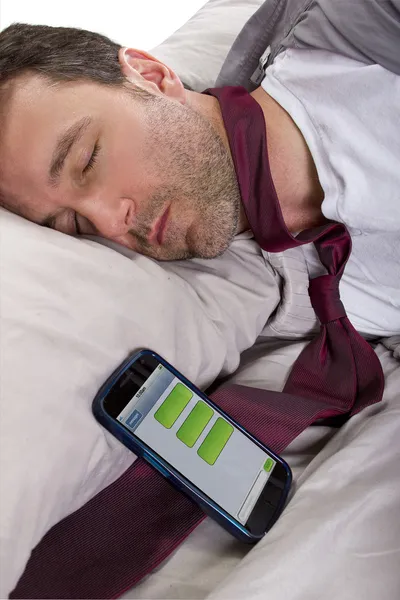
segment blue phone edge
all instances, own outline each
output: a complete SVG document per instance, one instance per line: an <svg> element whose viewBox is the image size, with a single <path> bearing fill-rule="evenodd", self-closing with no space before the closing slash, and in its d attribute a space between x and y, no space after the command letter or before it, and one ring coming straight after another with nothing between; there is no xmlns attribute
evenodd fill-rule
<svg viewBox="0 0 400 600"><path fill-rule="evenodd" d="M139 457L141 457L166 478L180 491L189 496L207 514L237 538L246 543L256 543L268 532L279 517L285 506L292 481L292 473L289 465L269 448L264 445L227 414L207 396L169 363L154 351L147 349L143 349L129 356L110 376L98 391L92 403L92 411L97 421L124 445ZM266 531L260 536L252 535L247 529L207 496L191 482L142 441L106 413L103 406L104 399L115 383L126 369L134 362L148 354L154 357L194 392L198 395L235 427L271 456L284 467L287 475L286 484L281 496L281 500L275 511Z"/></svg>

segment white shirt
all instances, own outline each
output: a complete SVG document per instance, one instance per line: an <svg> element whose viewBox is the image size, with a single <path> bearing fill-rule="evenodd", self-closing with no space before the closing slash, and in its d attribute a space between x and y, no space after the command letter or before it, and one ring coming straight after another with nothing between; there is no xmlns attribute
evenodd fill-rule
<svg viewBox="0 0 400 600"><path fill-rule="evenodd" d="M262 86L290 115L301 131L313 157L325 196L322 205L322 212L329 219L345 223L352 237L353 250L341 281L340 292L349 317L355 327L364 334L381 337L400 333L400 77L377 65L367 65L326 51L290 49L281 54L267 70ZM310 277L314 277L322 271L315 247L311 244L295 250L305 261Z"/></svg>

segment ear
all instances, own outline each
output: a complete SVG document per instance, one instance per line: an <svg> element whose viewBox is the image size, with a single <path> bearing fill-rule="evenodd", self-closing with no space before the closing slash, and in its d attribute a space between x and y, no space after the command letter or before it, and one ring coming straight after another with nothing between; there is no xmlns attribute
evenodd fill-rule
<svg viewBox="0 0 400 600"><path fill-rule="evenodd" d="M186 102L186 94L182 83L178 76L168 67L146 52L124 47L119 50L118 57L122 73L128 81L157 93L161 93L183 104Z"/></svg>

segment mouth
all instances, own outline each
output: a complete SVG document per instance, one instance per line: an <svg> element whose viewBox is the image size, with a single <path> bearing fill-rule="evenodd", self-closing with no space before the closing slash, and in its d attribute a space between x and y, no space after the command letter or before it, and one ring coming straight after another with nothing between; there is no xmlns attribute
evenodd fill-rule
<svg viewBox="0 0 400 600"><path fill-rule="evenodd" d="M154 245L156 244L161 246L163 242L165 232L170 210L170 206L169 205L165 211L162 214L156 221L153 227L148 239L151 244Z"/></svg>

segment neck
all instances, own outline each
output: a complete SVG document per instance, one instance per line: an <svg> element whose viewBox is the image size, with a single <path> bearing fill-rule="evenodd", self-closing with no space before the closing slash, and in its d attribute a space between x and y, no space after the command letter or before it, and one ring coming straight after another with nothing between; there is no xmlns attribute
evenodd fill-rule
<svg viewBox="0 0 400 600"><path fill-rule="evenodd" d="M267 140L270 168L285 223L290 233L297 233L303 230L320 225L326 222L321 210L321 206L324 195L313 159L302 134L288 113L271 97L260 87L251 94L263 111L267 129ZM220 136L231 157L231 151L218 100L211 96L187 91L187 102L207 119L213 126ZM237 233L250 228L242 206Z"/></svg>
<svg viewBox="0 0 400 600"><path fill-rule="evenodd" d="M310 151L302 134L288 113L270 96L260 87L251 94L260 106L263 112L267 130L267 143L271 173L286 226L291 233L297 233L303 230L320 225L326 222L321 210L324 194L318 178L317 170Z"/></svg>
<svg viewBox="0 0 400 600"><path fill-rule="evenodd" d="M230 157L233 165L233 161L229 141L224 124L218 100L215 97L186 90L186 102L206 119L214 128L219 135ZM236 234L250 229L243 206L241 204Z"/></svg>

